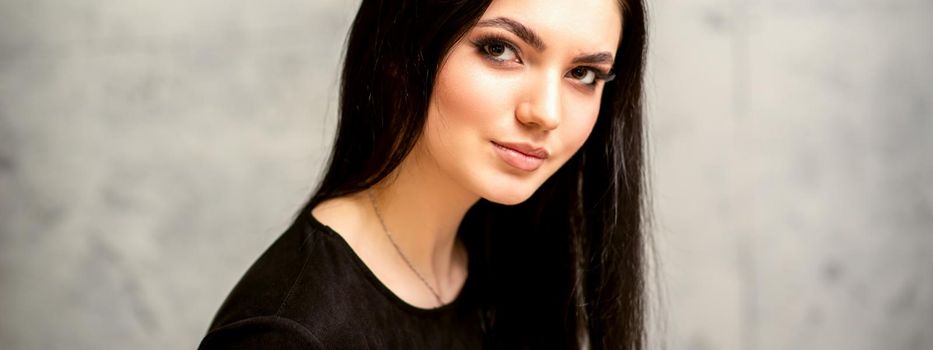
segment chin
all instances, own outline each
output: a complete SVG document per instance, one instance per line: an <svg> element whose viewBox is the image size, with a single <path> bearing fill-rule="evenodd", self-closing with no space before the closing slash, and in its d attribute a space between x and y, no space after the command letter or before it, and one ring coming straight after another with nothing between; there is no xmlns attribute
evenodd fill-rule
<svg viewBox="0 0 933 350"><path fill-rule="evenodd" d="M484 196L483 198L491 202L504 205L516 205L521 203L530 198L530 194L526 195L503 195L499 194L492 196Z"/></svg>
<svg viewBox="0 0 933 350"><path fill-rule="evenodd" d="M516 205L522 203L532 196L539 186L540 184L535 185L528 183L527 179L524 183L517 184L504 181L490 187L482 196L482 198L494 203L505 205Z"/></svg>

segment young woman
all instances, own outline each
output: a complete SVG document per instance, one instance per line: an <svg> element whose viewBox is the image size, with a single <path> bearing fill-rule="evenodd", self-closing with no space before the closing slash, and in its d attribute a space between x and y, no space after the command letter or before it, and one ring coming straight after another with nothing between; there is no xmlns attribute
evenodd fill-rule
<svg viewBox="0 0 933 350"><path fill-rule="evenodd" d="M329 165L320 186L289 229L254 264L224 302L200 347L204 349L262 348L405 349L545 348L640 349L644 343L644 304L642 72L645 48L645 20L641 0L526 1L522 0L363 0L349 35L342 79L338 133Z"/></svg>

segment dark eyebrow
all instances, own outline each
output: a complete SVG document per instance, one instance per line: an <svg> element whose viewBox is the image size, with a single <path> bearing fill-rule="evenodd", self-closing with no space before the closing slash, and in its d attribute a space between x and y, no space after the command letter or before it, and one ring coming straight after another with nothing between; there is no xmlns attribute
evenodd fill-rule
<svg viewBox="0 0 933 350"><path fill-rule="evenodd" d="M534 31L517 21L506 17L497 17L491 19L483 20L477 23L476 27L496 27L508 30L539 51L544 51L546 47L542 40Z"/></svg>
<svg viewBox="0 0 933 350"><path fill-rule="evenodd" d="M599 52L592 54L588 54L575 57L572 62L575 64L607 64L611 65L614 64L614 60L612 54L608 52Z"/></svg>
<svg viewBox="0 0 933 350"><path fill-rule="evenodd" d="M508 30L539 51L544 51L546 46L541 38L531 29L517 21L507 17L497 17L491 19L483 20L477 23L476 27L496 27ZM583 55L575 57L572 62L575 64L607 64L611 65L615 62L612 54L604 51L596 53Z"/></svg>

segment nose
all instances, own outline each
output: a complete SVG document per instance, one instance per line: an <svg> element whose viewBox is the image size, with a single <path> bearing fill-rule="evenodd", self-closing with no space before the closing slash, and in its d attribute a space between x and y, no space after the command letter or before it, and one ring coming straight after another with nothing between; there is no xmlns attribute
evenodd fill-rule
<svg viewBox="0 0 933 350"><path fill-rule="evenodd" d="M527 92L526 96L516 107L515 116L524 125L544 130L551 130L556 128L560 124L561 114L560 78L549 77L530 82L526 90Z"/></svg>

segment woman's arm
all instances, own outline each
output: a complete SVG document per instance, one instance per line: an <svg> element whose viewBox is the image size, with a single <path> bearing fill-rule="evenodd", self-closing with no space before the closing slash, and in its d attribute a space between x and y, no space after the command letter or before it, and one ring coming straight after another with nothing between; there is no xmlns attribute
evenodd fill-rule
<svg viewBox="0 0 933 350"><path fill-rule="evenodd" d="M321 343L306 327L291 319L275 316L263 316L242 320L210 331L202 341L199 350L222 349L228 350L239 349L323 349L324 347Z"/></svg>

